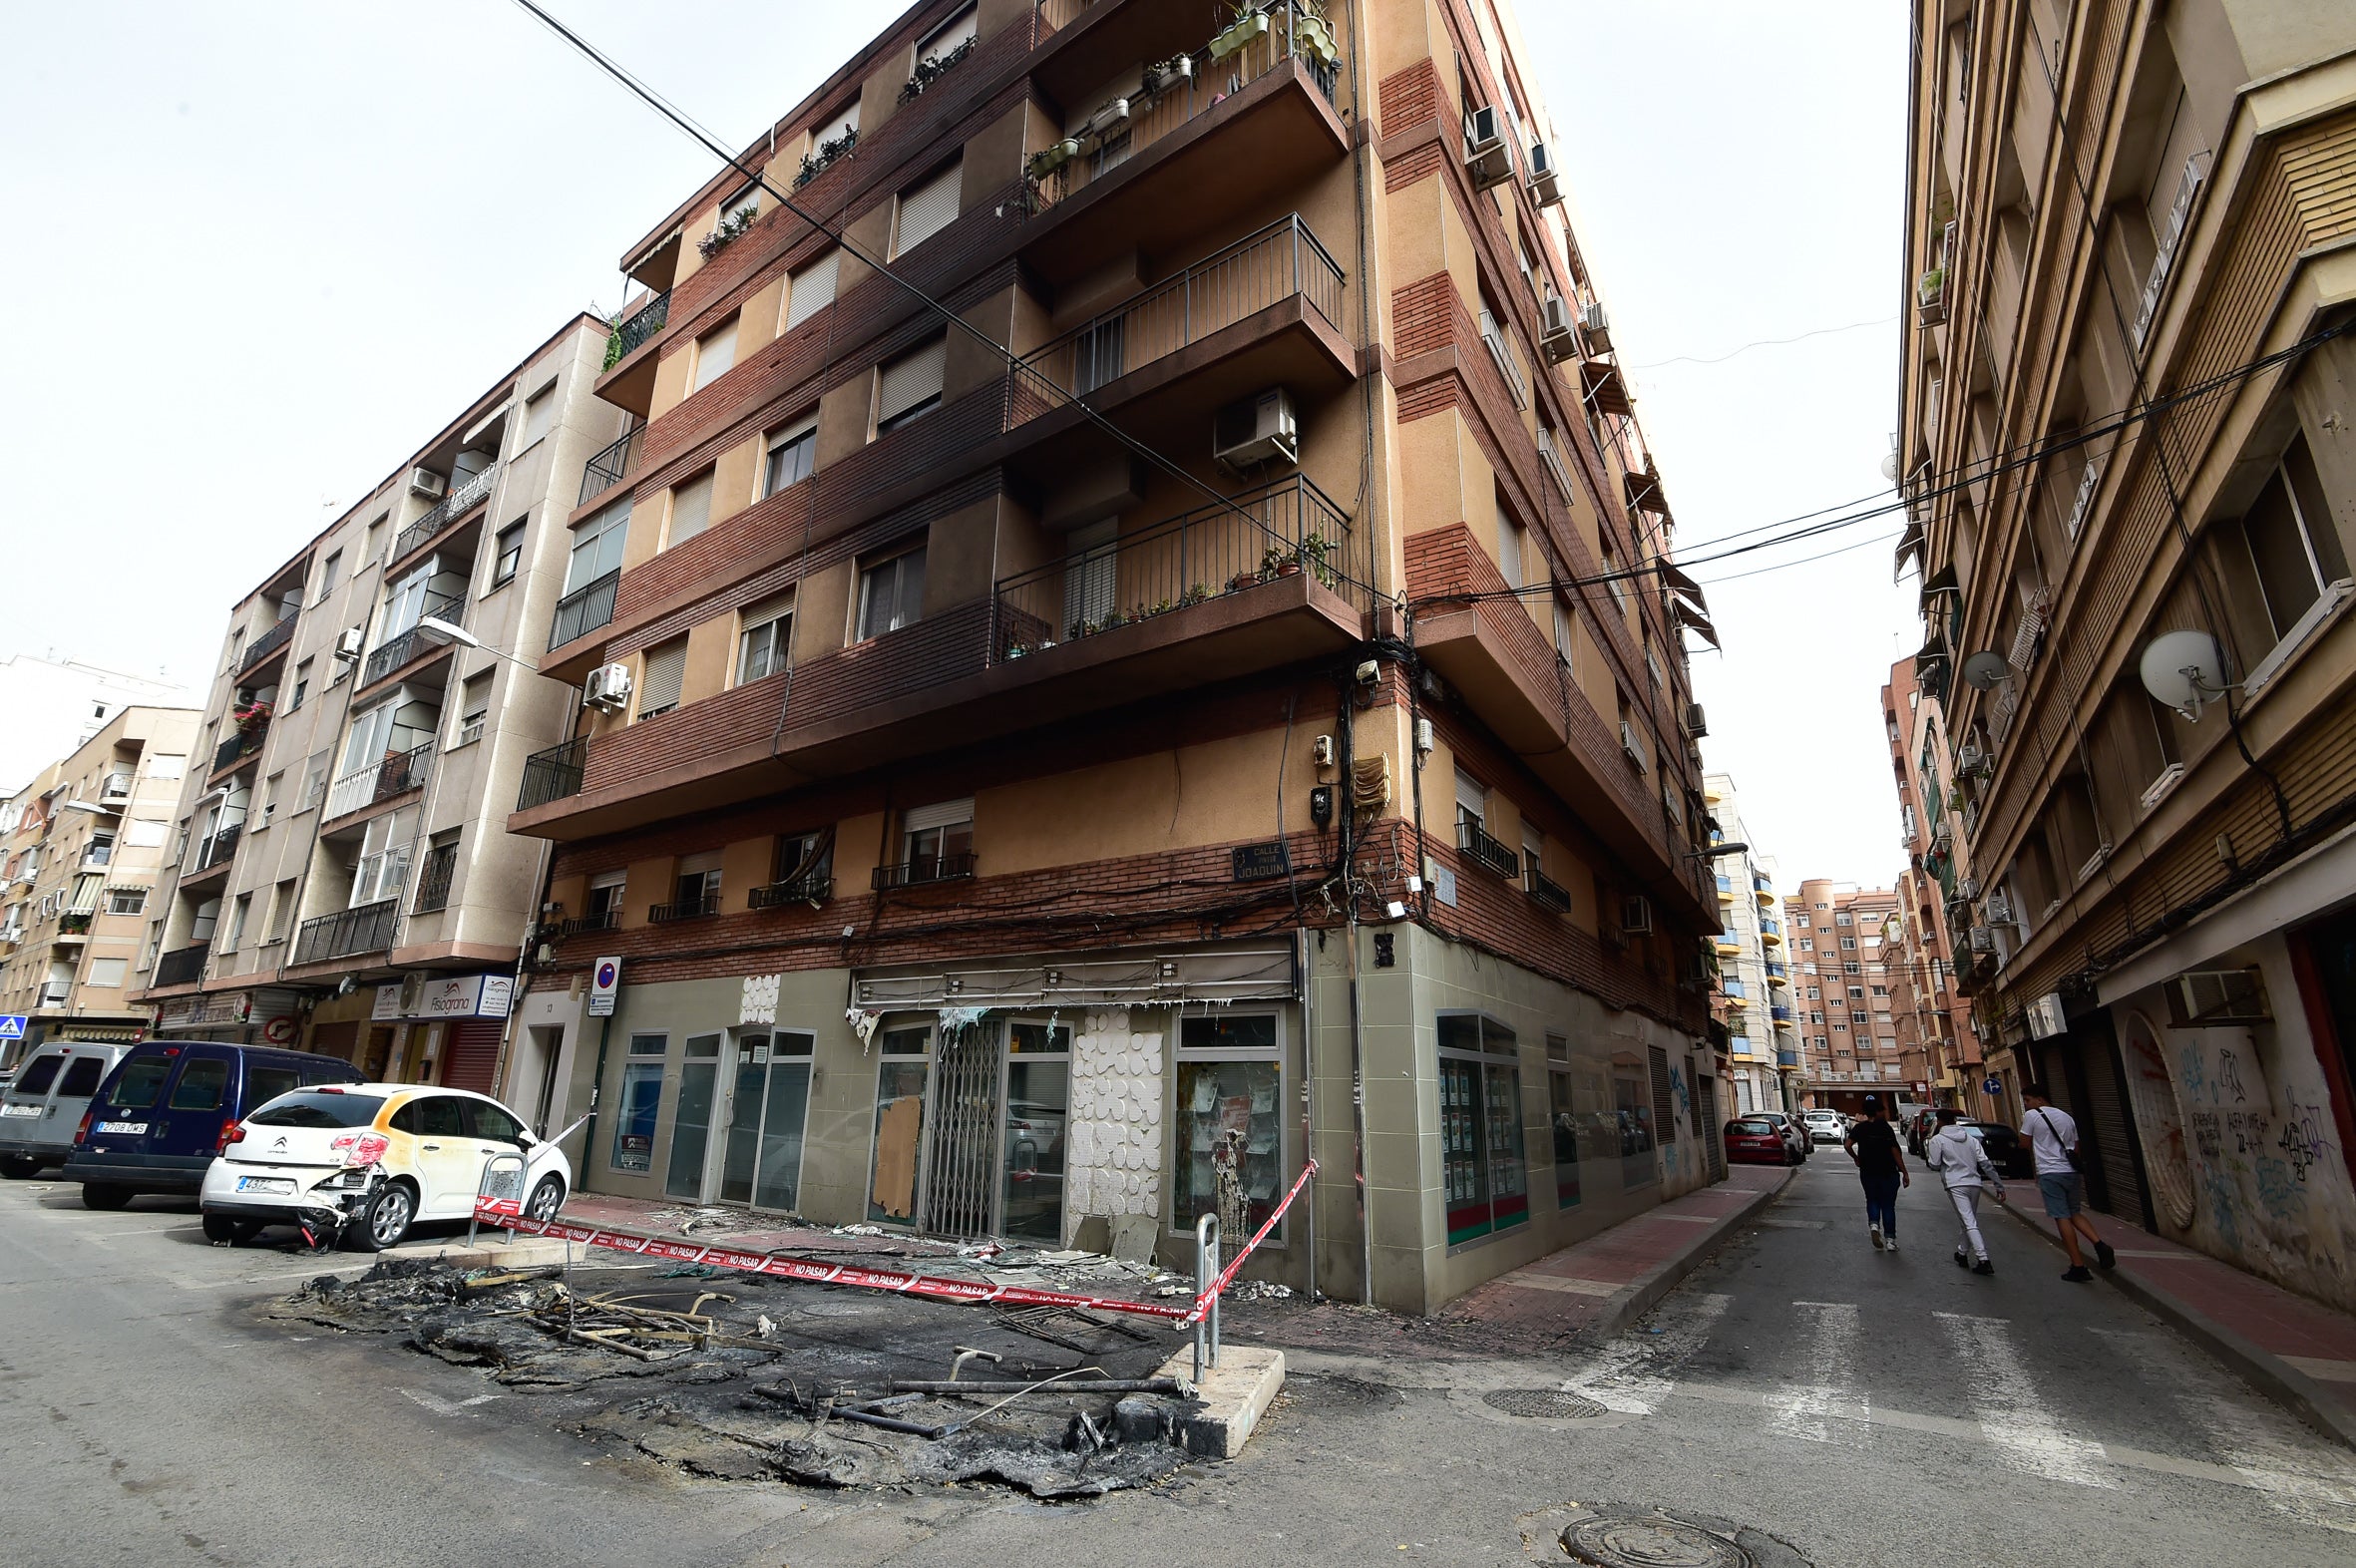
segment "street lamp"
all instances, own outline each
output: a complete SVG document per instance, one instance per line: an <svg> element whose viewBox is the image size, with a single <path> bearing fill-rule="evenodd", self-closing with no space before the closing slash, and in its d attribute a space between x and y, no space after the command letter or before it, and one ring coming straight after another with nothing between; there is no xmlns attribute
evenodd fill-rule
<svg viewBox="0 0 2356 1568"><path fill-rule="evenodd" d="M417 621L415 629L441 638L457 645L487 652L536 672L537 665L484 643L480 638L455 623L431 616L426 616Z"/></svg>
<svg viewBox="0 0 2356 1568"><path fill-rule="evenodd" d="M1742 842L1720 842L1701 850L1690 852L1686 858L1695 859L1712 859L1749 852L1751 846Z"/></svg>

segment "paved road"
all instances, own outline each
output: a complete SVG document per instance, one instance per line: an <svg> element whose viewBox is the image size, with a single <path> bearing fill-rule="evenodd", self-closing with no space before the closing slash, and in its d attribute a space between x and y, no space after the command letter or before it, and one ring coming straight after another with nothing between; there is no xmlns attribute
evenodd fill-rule
<svg viewBox="0 0 2356 1568"><path fill-rule="evenodd" d="M1945 1202L1925 1184L1902 1197L1903 1252L1871 1253L1853 1178L1837 1155L1815 1161L1753 1226L1628 1336L1584 1353L1536 1360L1429 1355L1415 1332L1351 1316L1347 1334L1318 1334L1326 1318L1293 1320L1298 1375L1245 1459L1091 1505L1046 1507L984 1487L907 1494L720 1485L600 1454L557 1430L563 1401L502 1394L475 1374L385 1345L257 1327L250 1306L319 1270L283 1253L205 1247L190 1207L148 1200L120 1215L86 1213L70 1187L0 1184L0 1556L29 1564L693 1563L711 1568L989 1561L1121 1565L1564 1561L1550 1543L1568 1505L1615 1501L1713 1514L1771 1532L1815 1564L2291 1564L2356 1561L2356 1457L2314 1436L2110 1288L2063 1285L2055 1251L2000 1215L1990 1231L2001 1272L1988 1280L1955 1269ZM1609 1411L1588 1419L1526 1420L1482 1400L1501 1388L1576 1390Z"/></svg>

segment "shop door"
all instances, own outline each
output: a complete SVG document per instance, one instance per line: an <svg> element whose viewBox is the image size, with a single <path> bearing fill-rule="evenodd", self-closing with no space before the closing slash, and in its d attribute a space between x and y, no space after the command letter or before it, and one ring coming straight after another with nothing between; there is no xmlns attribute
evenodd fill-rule
<svg viewBox="0 0 2356 1568"><path fill-rule="evenodd" d="M757 1208L790 1211L796 1206L814 1035L790 1032L740 1031L735 1038L735 1067L719 1196L722 1201L745 1203Z"/></svg>
<svg viewBox="0 0 2356 1568"><path fill-rule="evenodd" d="M1008 1030L1000 1230L1009 1237L1019 1237L1053 1247L1062 1242L1065 1139L1068 1117L1070 1031L1065 1025L1017 1021Z"/></svg>
<svg viewBox="0 0 2356 1568"><path fill-rule="evenodd" d="M666 1168L665 1194L671 1198L697 1204L705 1203L711 1120L717 1094L722 1035L714 1033L689 1036L685 1042L683 1063Z"/></svg>
<svg viewBox="0 0 2356 1568"><path fill-rule="evenodd" d="M922 1226L933 1233L978 1238L990 1232L997 1169L996 1148L1000 1117L1001 1046L996 1026L969 1025L942 1033L934 1082L934 1106Z"/></svg>
<svg viewBox="0 0 2356 1568"><path fill-rule="evenodd" d="M505 1028L503 1020L480 1018L455 1021L448 1026L443 1045L440 1078L442 1086L464 1089L487 1095L493 1094L500 1041Z"/></svg>

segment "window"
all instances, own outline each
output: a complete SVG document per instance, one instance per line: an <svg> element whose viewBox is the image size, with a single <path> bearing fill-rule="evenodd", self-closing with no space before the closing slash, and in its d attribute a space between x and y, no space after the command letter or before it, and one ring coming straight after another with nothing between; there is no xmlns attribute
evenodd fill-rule
<svg viewBox="0 0 2356 1568"><path fill-rule="evenodd" d="M2270 650L2291 637L2328 588L2350 578L2350 570L2325 494L2303 436L2295 438L2237 525L2232 525L2224 544L2229 593L2240 618L2256 633L2248 639L2251 650Z"/></svg>
<svg viewBox="0 0 2356 1568"><path fill-rule="evenodd" d="M722 852L715 850L684 857L679 861L675 875L674 897L676 913L716 913L721 892Z"/></svg>
<svg viewBox="0 0 2356 1568"><path fill-rule="evenodd" d="M741 612L736 684L745 684L785 668L791 639L793 595L789 592L749 606Z"/></svg>
<svg viewBox="0 0 2356 1568"><path fill-rule="evenodd" d="M179 754L158 754L149 759L148 770L150 778L161 781L181 779L186 773L186 756Z"/></svg>
<svg viewBox="0 0 2356 1568"><path fill-rule="evenodd" d="M855 640L865 640L909 625L921 617L927 552L921 547L867 566L861 573Z"/></svg>
<svg viewBox="0 0 2356 1568"><path fill-rule="evenodd" d="M1857 949L1857 942L1855 938L1844 936L1839 939L1839 948L1844 951L1853 951Z"/></svg>
<svg viewBox="0 0 2356 1568"><path fill-rule="evenodd" d="M266 945L278 944L285 941L292 927L298 903L296 878L277 882L274 888L267 924Z"/></svg>
<svg viewBox="0 0 2356 1568"><path fill-rule="evenodd" d="M318 595L323 598L334 589L340 581L342 568L342 554L340 550L329 554L323 563Z"/></svg>
<svg viewBox="0 0 2356 1568"><path fill-rule="evenodd" d="M283 794L284 772L280 771L268 775L263 784L259 817L254 826L258 828L266 828L273 818Z"/></svg>
<svg viewBox="0 0 2356 1568"><path fill-rule="evenodd" d="M460 721L453 748L470 744L481 739L486 725L494 671L486 670L465 678L461 684Z"/></svg>
<svg viewBox="0 0 2356 1568"><path fill-rule="evenodd" d="M712 472L707 472L674 489L671 498L669 521L665 548L676 548L702 533L709 524L713 482Z"/></svg>
<svg viewBox="0 0 2356 1568"><path fill-rule="evenodd" d="M961 158L899 194L892 253L896 259L951 224L959 214L963 172Z"/></svg>
<svg viewBox="0 0 2356 1568"><path fill-rule="evenodd" d="M1554 643L1558 656L1566 667L1575 665L1574 619L1570 610L1558 597L1554 601L1552 606Z"/></svg>
<svg viewBox="0 0 2356 1568"><path fill-rule="evenodd" d="M313 659L302 659L295 665L290 691L284 707L285 713L291 713L300 709L306 699L312 675Z"/></svg>
<svg viewBox="0 0 2356 1568"><path fill-rule="evenodd" d="M413 906L413 913L428 913L444 909L448 906L458 855L461 830L453 827L433 835L429 842L419 881L418 894Z"/></svg>
<svg viewBox="0 0 2356 1568"><path fill-rule="evenodd" d="M647 650L644 656L643 677L639 686L637 719L642 721L674 709L680 701L688 639L682 634Z"/></svg>
<svg viewBox="0 0 2356 1568"><path fill-rule="evenodd" d="M148 889L134 887L109 889L107 914L120 916L136 916L144 913Z"/></svg>
<svg viewBox="0 0 2356 1568"><path fill-rule="evenodd" d="M556 410L555 386L553 382L537 393L527 398L521 444L519 452L543 440L553 428Z"/></svg>
<svg viewBox="0 0 2356 1568"><path fill-rule="evenodd" d="M574 527L564 591L569 595L619 569L630 517L629 505L626 500Z"/></svg>
<svg viewBox="0 0 2356 1568"><path fill-rule="evenodd" d="M381 515L367 525L364 535L364 541L361 563L362 568L374 564L378 561L385 532L389 519L388 515Z"/></svg>
<svg viewBox="0 0 2356 1568"><path fill-rule="evenodd" d="M971 797L912 809L903 814L903 858L910 882L932 881L963 873L973 853L973 801Z"/></svg>
<svg viewBox="0 0 2356 1568"><path fill-rule="evenodd" d="M1861 965L1852 962L1842 964L1843 974L1853 976L1861 974Z"/></svg>
<svg viewBox="0 0 2356 1568"><path fill-rule="evenodd" d="M879 436L917 420L937 408L942 401L946 360L946 334L935 337L878 368L875 431Z"/></svg>
<svg viewBox="0 0 2356 1568"><path fill-rule="evenodd" d="M738 323L734 316L721 326L697 339L695 346L695 360L689 389L690 393L703 389L733 367Z"/></svg>
<svg viewBox="0 0 2356 1568"><path fill-rule="evenodd" d="M1179 1018L1174 1101L1178 1130L1172 1214L1173 1228L1190 1231L1204 1213L1220 1214L1223 1237L1231 1228L1246 1236L1265 1223L1284 1192L1285 1101L1278 1020L1273 1013L1222 1012L1218 1015ZM1232 1179L1241 1201L1221 1209L1222 1179ZM1239 1206L1243 1226L1235 1227Z"/></svg>
<svg viewBox="0 0 2356 1568"><path fill-rule="evenodd" d="M869 1216L870 1221L907 1223L913 1219L916 1202L917 1174L922 1155L923 1117L931 1027L885 1029L879 1034L878 1053L881 1058L877 1086L874 1155L871 1171Z"/></svg>
<svg viewBox="0 0 2356 1568"><path fill-rule="evenodd" d="M230 918L224 938L218 945L218 951L225 953L234 952L241 944L249 915L252 895L248 893L238 895L233 902Z"/></svg>
<svg viewBox="0 0 2356 1568"><path fill-rule="evenodd" d="M1496 1020L1474 1013L1441 1013L1437 1019L1442 1174L1448 1241L1452 1247L1525 1223L1529 1216L1518 1075L1518 1047L1514 1033Z"/></svg>
<svg viewBox="0 0 2356 1568"><path fill-rule="evenodd" d="M356 907L399 896L406 884L418 808L410 807L375 818L367 824L355 869L349 907Z"/></svg>
<svg viewBox="0 0 2356 1568"><path fill-rule="evenodd" d="M834 301L840 251L831 249L789 275L784 330L789 331L806 321L819 310Z"/></svg>
<svg viewBox="0 0 2356 1568"><path fill-rule="evenodd" d="M94 988L120 988L124 982L128 960L121 958L98 958L91 961L88 968L85 983Z"/></svg>
<svg viewBox="0 0 2356 1568"><path fill-rule="evenodd" d="M1851 913L1847 911L1839 911L1834 918L1834 925L1841 927L1848 927L1853 925L1853 918ZM1820 904L1817 908L1823 908Z"/></svg>
<svg viewBox="0 0 2356 1568"><path fill-rule="evenodd" d="M494 564L490 586L495 588L514 579L520 566L527 520L519 520L498 532L494 542Z"/></svg>
<svg viewBox="0 0 2356 1568"><path fill-rule="evenodd" d="M167 825L164 819L133 819L125 831L125 843L127 848L160 848L164 843L167 832Z"/></svg>
<svg viewBox="0 0 2356 1568"><path fill-rule="evenodd" d="M731 220L750 221L758 212L761 191L760 185L756 182L746 186L719 207L719 222L725 224Z"/></svg>
<svg viewBox="0 0 2356 1568"><path fill-rule="evenodd" d="M294 809L297 814L307 811L320 804L326 791L331 754L323 751L312 756L307 762L302 795Z"/></svg>
<svg viewBox="0 0 2356 1568"><path fill-rule="evenodd" d="M772 881L777 884L796 884L830 876L834 829L828 828L799 833L782 835L776 841Z"/></svg>
<svg viewBox="0 0 2356 1568"><path fill-rule="evenodd" d="M815 418L809 418L774 432L768 437L762 496L773 496L813 473L817 426Z"/></svg>
<svg viewBox="0 0 2356 1568"><path fill-rule="evenodd" d="M409 1101L396 1110L390 1122L392 1127L415 1136L462 1138L466 1135L464 1129L463 1101L455 1095L424 1095Z"/></svg>
<svg viewBox="0 0 2356 1568"><path fill-rule="evenodd" d="M591 878L588 892L588 908L586 912L592 924L601 924L605 930L619 928L626 890L626 871L598 873Z"/></svg>
<svg viewBox="0 0 2356 1568"><path fill-rule="evenodd" d="M1796 951L1809 952L1813 950L1813 938L1796 938L1795 943Z"/></svg>
<svg viewBox="0 0 2356 1568"><path fill-rule="evenodd" d="M608 1164L614 1172L641 1173L649 1171L669 1036L661 1033L633 1033L628 1043Z"/></svg>
<svg viewBox="0 0 2356 1568"><path fill-rule="evenodd" d="M977 33L977 7L969 6L926 36L917 47L916 58L919 63L934 62L975 40Z"/></svg>
<svg viewBox="0 0 2356 1568"><path fill-rule="evenodd" d="M1524 536L1521 527L1499 506L1496 511L1496 526L1498 546L1498 566L1508 588L1519 588L1525 586L1524 567Z"/></svg>

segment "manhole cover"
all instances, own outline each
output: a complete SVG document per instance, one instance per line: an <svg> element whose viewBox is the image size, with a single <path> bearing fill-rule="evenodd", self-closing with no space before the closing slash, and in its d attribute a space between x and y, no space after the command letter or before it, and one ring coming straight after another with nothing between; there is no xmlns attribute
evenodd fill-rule
<svg viewBox="0 0 2356 1568"><path fill-rule="evenodd" d="M1602 1568L1755 1568L1756 1559L1740 1545L1692 1524L1655 1514L1637 1515L1603 1514L1581 1520L1563 1531L1560 1543L1573 1559Z"/></svg>
<svg viewBox="0 0 2356 1568"><path fill-rule="evenodd" d="M1608 1413L1606 1406L1577 1394L1561 1390L1543 1389L1507 1388L1487 1391L1482 1397L1485 1404L1513 1415L1534 1418L1586 1418Z"/></svg>

